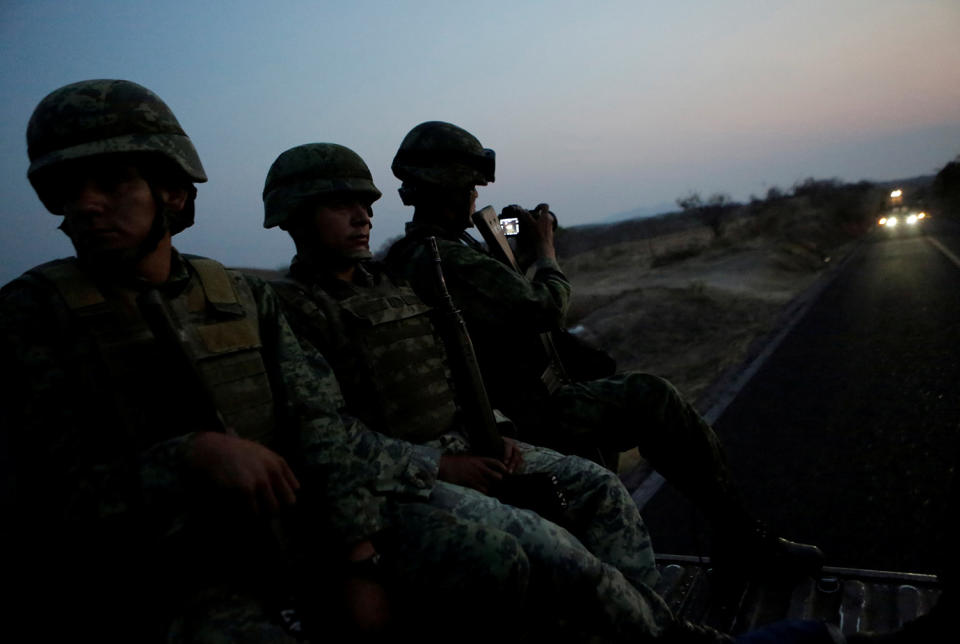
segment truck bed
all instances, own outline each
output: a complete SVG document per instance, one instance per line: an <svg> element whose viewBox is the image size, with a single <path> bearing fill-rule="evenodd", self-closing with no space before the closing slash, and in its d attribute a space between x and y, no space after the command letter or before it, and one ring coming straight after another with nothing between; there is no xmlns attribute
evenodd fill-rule
<svg viewBox="0 0 960 644"><path fill-rule="evenodd" d="M825 567L818 579L807 578L792 584L775 584L715 579L708 558L685 555L658 555L657 560L662 579L655 588L676 613L696 623L702 623L735 634L775 621L788 618L824 620L838 625L845 634L868 630L882 632L893 630L931 609L941 593L935 576L915 573L831 567Z"/></svg>

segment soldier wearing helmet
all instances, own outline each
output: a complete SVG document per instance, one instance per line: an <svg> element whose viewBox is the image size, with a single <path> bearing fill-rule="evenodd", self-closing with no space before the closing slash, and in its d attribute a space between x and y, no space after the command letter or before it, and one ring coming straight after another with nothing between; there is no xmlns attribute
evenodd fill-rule
<svg viewBox="0 0 960 644"><path fill-rule="evenodd" d="M64 216L62 228L70 237L82 261L98 265L119 265L136 263L152 254L168 234L175 234L193 224L195 190L193 183L205 182L207 178L197 153L172 112L155 94L136 84L122 81L87 81L62 87L46 97L33 113L27 128L28 153L31 160L27 175L41 200L51 213ZM89 210L97 205L72 198L85 188L79 179L102 183L122 176L134 183L142 178L157 215L138 221L91 222L92 217L77 213L77 207ZM146 228L147 235L138 235L138 228Z"/></svg>
<svg viewBox="0 0 960 644"><path fill-rule="evenodd" d="M262 280L226 269L214 260L178 254L170 238L193 222L194 184L207 178L193 145L166 104L149 89L125 80L89 80L61 87L39 102L28 125L29 178L48 211L60 216L78 255L35 267L0 290L0 353L3 357L0 439L5 466L3 538L16 554L11 583L21 597L17 617L42 640L60 632L112 641L297 641L281 624L280 613L295 582L284 566L293 552L315 592L332 569L343 570L376 554L371 539L383 525L383 500L375 496L375 458L383 447L338 416L340 390L320 357L306 355L278 312L276 297ZM334 590L334 600L376 624L383 616L382 588L372 583L361 589ZM307 541L310 549L286 548Z"/></svg>
<svg viewBox="0 0 960 644"><path fill-rule="evenodd" d="M407 457L435 463L425 507L450 512L447 533L420 532L420 542L397 549L386 544L384 560L399 580L417 577L420 585L404 585L400 613L419 616L418 635L423 636L422 623L453 625L458 640L466 633L502 637L506 611L516 612L518 604L512 577L502 577L511 584L464 606L464 597L479 579L494 579L503 572L502 540L519 546L529 573L530 590L537 590L524 618L536 627L537 639L575 641L598 637L604 641L639 640L707 642L731 641L726 635L676 619L650 587L657 576L646 531L630 495L613 472L584 459L509 440L501 459L476 453L474 439L461 416L466 408L450 373L447 349L434 327L435 314L406 284L391 277L380 263L371 261L367 245L374 201L380 196L362 159L348 148L330 143L310 143L282 152L269 170L263 193L266 227L279 226L290 234L298 250L287 277L272 284L284 304L285 314L302 343L316 349L330 361L343 391L346 410L361 419L370 430L405 441ZM570 500L568 508L551 521L497 500L503 482L533 471L554 474ZM472 156L451 154L452 173L439 166L425 175L439 182L466 179L448 194L452 200L468 197L474 182L492 178L492 157L470 139ZM424 559L449 563L437 571L419 564ZM563 614L564 630L546 631L556 625L556 614ZM434 194L416 185L417 199ZM537 612L546 604L548 615Z"/></svg>
<svg viewBox="0 0 960 644"><path fill-rule="evenodd" d="M559 266L553 244L553 222L545 203L530 213L514 205L511 209L529 235L519 243L531 261L531 280L487 253L486 249L465 232L475 207L476 187L494 180L493 151L485 149L473 135L450 123L431 121L415 126L403 139L391 166L396 177L403 182L400 191L405 204L414 206L413 220L406 225L406 236L391 247L386 260L389 268L408 281L425 302L434 303L437 297L431 278L434 265L426 246L427 236L437 237L450 293L466 320L492 401L518 424L519 437L572 453L619 452L634 448L708 516L714 529L715 561L736 569L737 573L799 575L816 573L823 561L818 548L773 537L746 510L726 468L722 446L712 429L670 383L651 374L635 373L577 375L575 370L552 370L541 335L557 343L570 338L561 332L572 289ZM541 376L553 372L561 373L559 382Z"/></svg>

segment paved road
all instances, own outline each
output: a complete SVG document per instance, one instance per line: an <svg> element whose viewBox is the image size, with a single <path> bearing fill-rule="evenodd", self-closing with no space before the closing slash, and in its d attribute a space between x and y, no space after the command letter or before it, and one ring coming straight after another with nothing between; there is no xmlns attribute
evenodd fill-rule
<svg viewBox="0 0 960 644"><path fill-rule="evenodd" d="M938 558L937 537L952 471L960 456L960 225L929 220L924 235L890 237L877 230L860 245L846 265L714 425L727 448L730 465L744 489L749 505L779 533L822 545L832 565L935 573ZM709 535L695 511L667 485L643 508L658 552L708 555Z"/></svg>

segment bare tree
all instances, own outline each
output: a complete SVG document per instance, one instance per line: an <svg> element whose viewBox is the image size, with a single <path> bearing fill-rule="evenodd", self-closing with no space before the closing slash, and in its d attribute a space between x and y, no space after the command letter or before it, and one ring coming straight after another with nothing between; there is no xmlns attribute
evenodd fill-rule
<svg viewBox="0 0 960 644"><path fill-rule="evenodd" d="M686 212L695 213L702 223L711 229L715 238L720 238L723 232L723 227L726 221L728 212L735 204L729 195L725 193L714 193L705 202L698 192L694 191L685 196L677 198L676 203Z"/></svg>

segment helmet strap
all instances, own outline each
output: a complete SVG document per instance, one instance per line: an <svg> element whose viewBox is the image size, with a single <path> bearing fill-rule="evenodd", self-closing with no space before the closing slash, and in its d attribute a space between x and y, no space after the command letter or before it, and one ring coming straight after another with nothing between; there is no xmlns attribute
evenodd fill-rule
<svg viewBox="0 0 960 644"><path fill-rule="evenodd" d="M169 230L168 219L173 215L161 194L151 181L149 184L154 203L155 213L151 226L145 238L135 248L101 252L91 255L78 255L78 261L94 273L111 273L115 279L117 270L122 273L134 268L140 261L155 251ZM65 219L60 227L66 234L71 235Z"/></svg>

